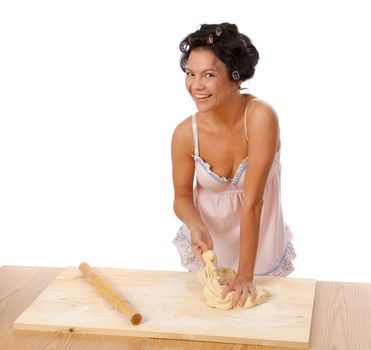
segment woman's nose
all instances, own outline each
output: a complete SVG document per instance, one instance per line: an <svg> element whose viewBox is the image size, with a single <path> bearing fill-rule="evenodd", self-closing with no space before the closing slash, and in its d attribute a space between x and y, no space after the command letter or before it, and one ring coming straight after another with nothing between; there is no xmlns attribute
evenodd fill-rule
<svg viewBox="0 0 371 350"><path fill-rule="evenodd" d="M203 78L195 76L194 80L192 86L193 84L193 88L203 88L203 84L202 79Z"/></svg>

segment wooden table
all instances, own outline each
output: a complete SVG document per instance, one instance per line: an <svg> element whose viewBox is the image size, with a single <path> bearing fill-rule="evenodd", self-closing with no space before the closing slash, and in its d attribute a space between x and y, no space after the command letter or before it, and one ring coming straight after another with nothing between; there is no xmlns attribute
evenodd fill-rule
<svg viewBox="0 0 371 350"><path fill-rule="evenodd" d="M279 350L284 348L249 345L227 344L178 340L126 337L81 335L65 333L22 332L13 330L13 322L30 304L38 295L63 270L59 268L4 266L0 268L0 350L38 350L42 349L85 350L112 350L116 349L125 350L183 350L187 349L202 350L251 350L256 349ZM371 284L328 282L317 282L310 341L310 349L317 350L371 350Z"/></svg>

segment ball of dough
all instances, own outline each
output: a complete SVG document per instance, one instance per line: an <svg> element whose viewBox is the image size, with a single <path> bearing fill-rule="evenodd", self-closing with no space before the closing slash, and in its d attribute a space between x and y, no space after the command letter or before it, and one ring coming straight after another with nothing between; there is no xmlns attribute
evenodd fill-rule
<svg viewBox="0 0 371 350"><path fill-rule="evenodd" d="M205 267L197 272L197 278L200 283L204 284L204 288L203 292L207 305L217 308L227 310L233 308L232 303L235 293L234 291L228 293L225 299L221 298L224 285L227 281L235 278L236 272L230 268L217 268L217 259L214 251L209 250L202 255L205 262ZM251 296L249 296L243 308L250 308L263 303L269 299L270 295L268 292L259 285L256 285L256 297L254 302L251 301Z"/></svg>

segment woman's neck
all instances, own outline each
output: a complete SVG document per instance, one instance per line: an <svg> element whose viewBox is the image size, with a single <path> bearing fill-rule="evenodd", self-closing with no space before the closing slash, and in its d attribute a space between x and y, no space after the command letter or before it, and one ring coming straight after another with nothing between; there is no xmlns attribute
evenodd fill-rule
<svg viewBox="0 0 371 350"><path fill-rule="evenodd" d="M208 112L207 115L208 119L213 121L214 124L228 128L233 128L236 124L240 122L244 115L244 112L248 102L251 98L251 96L247 94L236 93L232 98L228 99L228 103L219 106L219 108Z"/></svg>

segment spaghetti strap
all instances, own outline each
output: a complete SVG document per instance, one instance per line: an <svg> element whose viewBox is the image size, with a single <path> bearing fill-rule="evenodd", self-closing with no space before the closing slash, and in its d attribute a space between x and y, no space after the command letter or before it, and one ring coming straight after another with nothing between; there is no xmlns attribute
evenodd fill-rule
<svg viewBox="0 0 371 350"><path fill-rule="evenodd" d="M192 126L193 130L194 146L194 155L195 157L199 157L198 139L197 125L196 122L196 113L192 115Z"/></svg>
<svg viewBox="0 0 371 350"><path fill-rule="evenodd" d="M257 98L253 98L247 105L245 109L244 116L244 127L245 137L248 142L247 131L247 112L248 108L252 101L257 100L259 99Z"/></svg>

